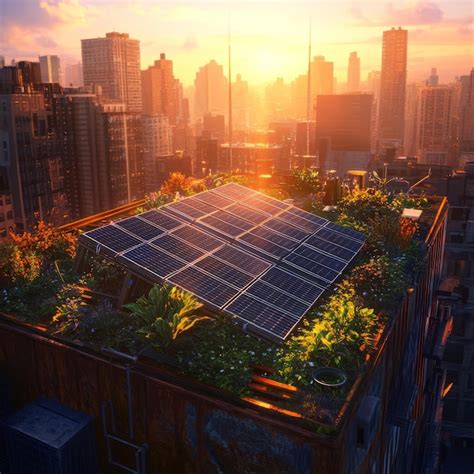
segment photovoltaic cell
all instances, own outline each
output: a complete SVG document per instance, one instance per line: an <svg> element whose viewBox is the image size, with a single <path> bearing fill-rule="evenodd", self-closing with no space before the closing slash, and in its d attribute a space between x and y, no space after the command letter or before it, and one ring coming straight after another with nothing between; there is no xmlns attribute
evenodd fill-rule
<svg viewBox="0 0 474 474"><path fill-rule="evenodd" d="M163 250L174 256L179 258L187 262L192 262L197 259L203 256L204 252L194 247L175 237L170 234L166 234L150 242L155 246Z"/></svg>
<svg viewBox="0 0 474 474"><path fill-rule="evenodd" d="M186 242L191 244L203 250L203 251L210 252L222 246L225 242L213 236L208 233L203 232L189 225L185 225L173 231L171 235L174 235L179 238Z"/></svg>
<svg viewBox="0 0 474 474"><path fill-rule="evenodd" d="M283 270L277 266L271 268L261 276L260 281L265 282L302 300L311 305L319 298L324 290L321 288L301 278L296 275Z"/></svg>
<svg viewBox="0 0 474 474"><path fill-rule="evenodd" d="M198 222L200 222L214 229L231 237L236 237L241 234L245 232L245 230L235 226L227 223L217 218L212 215L210 215L203 218Z"/></svg>
<svg viewBox="0 0 474 474"><path fill-rule="evenodd" d="M240 291L205 273L194 267L188 267L173 275L168 281L192 293L201 299L219 308L223 306Z"/></svg>
<svg viewBox="0 0 474 474"><path fill-rule="evenodd" d="M303 256L304 257L319 264L326 266L328 268L336 270L340 272L345 268L346 264L340 260L322 253L311 247L303 244L294 251L294 254Z"/></svg>
<svg viewBox="0 0 474 474"><path fill-rule="evenodd" d="M256 225L260 224L264 221L270 217L268 215L254 210L244 206L240 204L234 204L226 209L226 211L236 216L246 220Z"/></svg>
<svg viewBox="0 0 474 474"><path fill-rule="evenodd" d="M200 193L194 196L194 198L207 203L217 208L224 208L232 204L233 200L225 197L213 191L207 191L209 192Z"/></svg>
<svg viewBox="0 0 474 474"><path fill-rule="evenodd" d="M363 245L363 243L350 238L338 232L323 227L315 233L316 236L323 239L335 244L339 245L354 252L358 252Z"/></svg>
<svg viewBox="0 0 474 474"><path fill-rule="evenodd" d="M231 264L245 272L255 277L256 277L271 266L269 263L259 258L237 249L231 245L227 245L219 249L212 254L214 256L226 262Z"/></svg>
<svg viewBox="0 0 474 474"><path fill-rule="evenodd" d="M120 261L128 261L162 279L166 278L170 274L182 268L186 264L181 261L171 256L148 244L147 243L123 253L119 258Z"/></svg>
<svg viewBox="0 0 474 474"><path fill-rule="evenodd" d="M215 188L215 192L227 198L238 201L249 197L256 194L256 192L249 189L240 185L233 183L228 183L228 184Z"/></svg>
<svg viewBox="0 0 474 474"><path fill-rule="evenodd" d="M279 219L291 225L295 226L312 233L318 230L321 226L302 217L296 214L290 210L287 210L278 215L278 219Z"/></svg>
<svg viewBox="0 0 474 474"><path fill-rule="evenodd" d="M176 228L182 225L184 222L159 210L150 210L139 215L139 217L153 223L154 224L165 230L171 230Z"/></svg>
<svg viewBox="0 0 474 474"><path fill-rule="evenodd" d="M252 229L255 225L239 217L222 210L218 210L212 214L212 217L217 218L222 221L228 224L233 226L238 227L244 231Z"/></svg>
<svg viewBox="0 0 474 474"><path fill-rule="evenodd" d="M360 242L364 242L366 238L367 237L363 234L350 228L338 225L332 222L328 222L326 226L326 228L333 230L353 238L354 239L358 240Z"/></svg>
<svg viewBox="0 0 474 474"><path fill-rule="evenodd" d="M250 283L255 278L224 262L211 256L208 256L195 263L194 266L210 274L239 289L242 289Z"/></svg>
<svg viewBox="0 0 474 474"><path fill-rule="evenodd" d="M303 316L307 311L311 305L294 298L287 294L259 280L246 289L245 294L249 294L271 305L288 312L298 318Z"/></svg>
<svg viewBox="0 0 474 474"><path fill-rule="evenodd" d="M280 200L273 198L261 193L258 194L258 199L262 201L275 207L277 207L282 210L286 209L290 207L290 204L285 203Z"/></svg>
<svg viewBox="0 0 474 474"><path fill-rule="evenodd" d="M260 199L260 194L259 197L251 197L242 202L242 204L250 208L258 211L263 212L269 215L275 215L281 212L282 210L281 208L265 201Z"/></svg>
<svg viewBox="0 0 474 474"><path fill-rule="evenodd" d="M297 247L298 243L291 239L285 236L280 234L277 232L265 227L257 227L251 231L251 234L267 240L273 243L290 251Z"/></svg>
<svg viewBox="0 0 474 474"><path fill-rule="evenodd" d="M269 228L278 232L286 236L299 242L305 239L305 238L312 233L309 231L300 229L296 227L277 218L273 218L263 224L264 227Z"/></svg>
<svg viewBox="0 0 474 474"><path fill-rule="evenodd" d="M249 232L239 237L239 240L246 243L251 245L277 258L281 258L288 254L290 251L258 236L253 233L254 232Z"/></svg>
<svg viewBox="0 0 474 474"><path fill-rule="evenodd" d="M309 237L305 242L306 245L309 245L315 248L336 256L344 261L349 262L356 254L355 252L346 248L340 246L318 237L317 234Z"/></svg>
<svg viewBox="0 0 474 474"><path fill-rule="evenodd" d="M98 245L108 249L114 253L119 253L125 250L138 245L143 241L131 235L118 227L114 225L106 225L108 226L101 227L88 232L80 236L80 240L91 243L94 247Z"/></svg>
<svg viewBox="0 0 474 474"><path fill-rule="evenodd" d="M326 267L302 256L293 253L285 257L285 261L286 261L312 274L329 282L333 282L339 275L339 272Z"/></svg>
<svg viewBox="0 0 474 474"><path fill-rule="evenodd" d="M200 211L205 215L209 214L216 211L218 208L209 204L208 203L201 200L199 200L194 197L190 197L179 201L181 202L196 209Z"/></svg>
<svg viewBox="0 0 474 474"><path fill-rule="evenodd" d="M246 294L241 294L224 309L234 315L245 324L246 323L252 324L261 329L270 336L276 339L283 340L293 328L298 321L298 318L294 318L287 314L272 307Z"/></svg>
<svg viewBox="0 0 474 474"><path fill-rule="evenodd" d="M317 225L322 226L328 223L329 222L327 219L317 216L316 215L306 211L300 209L295 207L292 207L289 211L289 212L312 222Z"/></svg>
<svg viewBox="0 0 474 474"><path fill-rule="evenodd" d="M166 205L163 209L177 213L188 217L193 220L206 215L206 212L199 210L180 201L179 201Z"/></svg>
<svg viewBox="0 0 474 474"><path fill-rule="evenodd" d="M155 238L160 235L164 233L164 230L148 222L137 217L131 217L116 222L115 224L120 227L125 229L146 241Z"/></svg>

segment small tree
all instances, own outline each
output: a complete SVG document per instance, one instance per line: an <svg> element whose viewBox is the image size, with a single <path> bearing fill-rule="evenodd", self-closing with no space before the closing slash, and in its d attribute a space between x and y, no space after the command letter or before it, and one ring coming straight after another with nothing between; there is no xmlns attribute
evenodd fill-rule
<svg viewBox="0 0 474 474"><path fill-rule="evenodd" d="M196 324L210 318L206 316L200 316L195 313L203 306L189 293L173 287L154 285L147 296L141 296L136 302L125 305L133 314L138 320L139 327L138 332L139 336L145 341L151 343L156 350L163 353L167 353L170 349L173 343L179 336L188 331Z"/></svg>
<svg viewBox="0 0 474 474"><path fill-rule="evenodd" d="M318 171L311 169L306 168L294 171L293 176L293 183L291 187L291 194L298 196L306 196L312 194L316 194L322 190L322 185Z"/></svg>

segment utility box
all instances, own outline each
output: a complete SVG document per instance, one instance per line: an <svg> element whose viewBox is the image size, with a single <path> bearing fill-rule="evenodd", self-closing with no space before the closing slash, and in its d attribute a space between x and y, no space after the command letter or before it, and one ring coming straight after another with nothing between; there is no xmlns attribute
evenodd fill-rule
<svg viewBox="0 0 474 474"><path fill-rule="evenodd" d="M27 406L4 421L3 432L6 450L7 465L10 473L19 474L99 474L97 459L95 426L93 417L66 407L55 401L43 399L39 399Z"/></svg>

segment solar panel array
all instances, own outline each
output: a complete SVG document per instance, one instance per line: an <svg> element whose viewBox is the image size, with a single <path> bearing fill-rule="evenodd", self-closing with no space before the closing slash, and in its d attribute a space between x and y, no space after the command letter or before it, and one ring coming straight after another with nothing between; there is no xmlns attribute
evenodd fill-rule
<svg viewBox="0 0 474 474"><path fill-rule="evenodd" d="M296 207L234 183L230 183L160 207L87 232L80 236L80 243L91 250L103 254L151 282L168 282L192 293L211 309L223 312L231 316L246 329L269 339L283 341L328 287L337 279L364 244L365 236L358 232L335 224Z"/></svg>

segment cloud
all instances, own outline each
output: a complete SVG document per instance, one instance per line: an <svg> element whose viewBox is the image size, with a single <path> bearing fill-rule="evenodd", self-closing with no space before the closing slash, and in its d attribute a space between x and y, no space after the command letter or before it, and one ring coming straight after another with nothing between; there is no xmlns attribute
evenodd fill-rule
<svg viewBox="0 0 474 474"><path fill-rule="evenodd" d="M182 49L187 51L191 51L197 48L198 48L198 43L197 39L193 36L188 36L183 43L181 47Z"/></svg>
<svg viewBox="0 0 474 474"><path fill-rule="evenodd" d="M86 7L81 4L79 0L45 0L40 2L40 8L44 10L53 21L55 23L65 24L72 26L75 24L82 24L86 22Z"/></svg>
<svg viewBox="0 0 474 474"><path fill-rule="evenodd" d="M391 20L391 24L415 25L419 25L439 23L443 20L444 13L436 3L432 2L419 2L408 8L398 9L390 2L387 7L386 17Z"/></svg>

